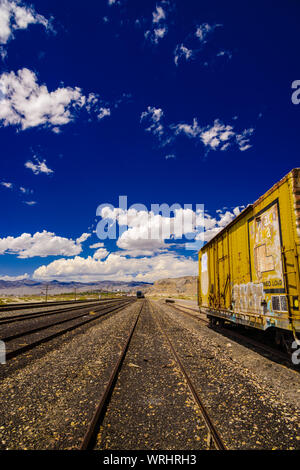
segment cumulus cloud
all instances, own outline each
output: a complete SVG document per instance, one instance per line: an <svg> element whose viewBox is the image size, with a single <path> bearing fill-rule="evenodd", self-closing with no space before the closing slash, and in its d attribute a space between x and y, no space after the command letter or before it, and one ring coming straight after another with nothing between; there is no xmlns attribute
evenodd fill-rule
<svg viewBox="0 0 300 470"><path fill-rule="evenodd" d="M174 52L174 61L177 67L179 60L183 58L187 61L193 58L193 50L188 48L182 44L178 45L177 45Z"/></svg>
<svg viewBox="0 0 300 470"><path fill-rule="evenodd" d="M196 32L186 38L187 45L182 43L177 45L174 52L174 61L177 67L181 61L188 61L197 57L205 51L205 46L208 41L208 37L212 34L215 29L222 26L221 24L217 24L211 25L207 23L202 23L196 27ZM225 50L221 50L217 53L212 54L218 57L225 56L231 60L232 55L230 51ZM204 65L208 65L208 63L204 61Z"/></svg>
<svg viewBox="0 0 300 470"><path fill-rule="evenodd" d="M101 107L99 111L100 111L97 117L99 118L97 119L102 119L107 116L110 116L111 114L110 108L105 108Z"/></svg>
<svg viewBox="0 0 300 470"><path fill-rule="evenodd" d="M91 249L101 248L104 247L104 243L102 242L98 242L100 243L96 243L89 246L90 250Z"/></svg>
<svg viewBox="0 0 300 470"><path fill-rule="evenodd" d="M144 35L146 39L147 39L154 44L158 44L160 40L164 38L168 31L168 27L166 22L167 12L169 6L169 2L165 0L158 5L156 5L156 9L152 14L152 23L150 29L146 31Z"/></svg>
<svg viewBox="0 0 300 470"><path fill-rule="evenodd" d="M106 258L109 253L105 248L100 248L96 250L93 256L94 259L98 260Z"/></svg>
<svg viewBox="0 0 300 470"><path fill-rule="evenodd" d="M156 10L152 13L153 19L153 23L158 23L166 18L166 13L162 7L163 6L156 6Z"/></svg>
<svg viewBox="0 0 300 470"><path fill-rule="evenodd" d="M82 250L81 244L74 241L74 240L58 236L51 232L44 231L42 232L37 232L33 235L25 233L17 237L9 236L4 238L0 238L0 255L9 254L15 254L19 258L26 259L24 258L55 256L74 256L80 254Z"/></svg>
<svg viewBox="0 0 300 470"><path fill-rule="evenodd" d="M201 215L201 221L198 221L199 224L203 224L204 228L204 231L199 233L196 237L196 240L199 240L203 242L208 242L232 221L236 217L245 209L245 206L235 206L231 211L227 210L220 210L216 211L219 218L213 217L209 214L205 213L204 215Z"/></svg>
<svg viewBox="0 0 300 470"><path fill-rule="evenodd" d="M145 130L148 132L150 132L155 135L156 135L161 141L163 136L165 136L166 131L161 121L163 117L163 112L161 108L157 108L149 106L148 106L146 111L144 111L141 115L140 120L141 122L145 122L147 126Z"/></svg>
<svg viewBox="0 0 300 470"><path fill-rule="evenodd" d="M80 237L76 239L76 244L80 244L86 241L91 235L90 233L83 233Z"/></svg>
<svg viewBox="0 0 300 470"><path fill-rule="evenodd" d="M160 254L151 258L128 258L119 254L112 253L103 261L92 258L93 257L84 258L77 256L71 259L62 258L47 265L43 265L34 271L33 279L49 280L53 279L90 281L95 280L132 280L149 282L166 277L175 277L189 275L195 275L197 272L197 261L185 257L172 254Z"/></svg>
<svg viewBox="0 0 300 470"><path fill-rule="evenodd" d="M145 130L155 135L163 145L166 145L174 140L177 136L182 135L200 142L210 150L216 150L225 151L232 146L236 146L241 151L245 151L252 147L250 139L254 132L254 128L245 129L240 132L236 130L232 124L225 124L219 119L215 119L213 124L203 126L199 124L197 118L194 118L191 124L187 123L182 123L166 125L163 122L164 113L162 109L149 106L141 115L141 122L146 122L147 126Z"/></svg>
<svg viewBox="0 0 300 470"><path fill-rule="evenodd" d="M4 182L4 181L0 183L2 186L6 188L11 189L13 188L13 184L10 182Z"/></svg>
<svg viewBox="0 0 300 470"><path fill-rule="evenodd" d="M26 205L33 206L37 204L37 202L35 201L23 201Z"/></svg>
<svg viewBox="0 0 300 470"><path fill-rule="evenodd" d="M0 280L7 281L15 281L24 280L29 278L29 274L27 273L25 273L25 274L17 276L7 276L9 275L1 276L0 274Z"/></svg>
<svg viewBox="0 0 300 470"><path fill-rule="evenodd" d="M124 251L128 255L133 257L140 256L149 256L167 251L171 248L171 244L165 241L175 238L182 239L185 235L189 240L196 236L197 230L195 226L197 213L188 207L182 208L177 204L170 207L163 204L151 208L154 210L131 208L126 210L115 208L113 209L107 206L102 208L99 214L103 219L110 223L118 224L120 228L120 233L116 243L117 247Z"/></svg>
<svg viewBox="0 0 300 470"><path fill-rule="evenodd" d="M50 22L43 16L37 13L34 8L26 5L22 2L18 0L0 0L0 44L5 45L10 40L14 37L14 31L21 29L27 29L30 24L39 24L43 26L47 29L50 27Z"/></svg>
<svg viewBox="0 0 300 470"><path fill-rule="evenodd" d="M112 209L108 207L102 208L102 216L110 220L115 221L121 226L126 226L126 230L123 231L117 242L117 246L129 256L150 256L158 253L162 253L172 249L172 244L166 242L166 240L173 239L181 239L185 236L193 237L197 240L207 241L233 220L246 207L242 206L237 206L229 210L227 209L217 210L217 217L213 217L205 212L201 209L194 210L190 208L180 208L172 207L168 214L155 213L152 211L138 210L130 208L126 211L122 209Z"/></svg>
<svg viewBox="0 0 300 470"><path fill-rule="evenodd" d="M35 163L29 160L24 164L25 167L31 170L36 175L43 173L48 175L54 172L52 169L48 168L47 163L46 165L46 160L40 161L35 157Z"/></svg>
<svg viewBox="0 0 300 470"><path fill-rule="evenodd" d="M221 50L217 55L217 57L227 57L229 59L233 58L232 57L232 52L228 50Z"/></svg>
<svg viewBox="0 0 300 470"><path fill-rule="evenodd" d="M158 44L159 41L164 38L164 37L167 33L168 30L166 26L162 26L164 27L159 27L152 29L154 30L149 30L145 32L145 38L150 40L152 43L157 44Z"/></svg>
<svg viewBox="0 0 300 470"><path fill-rule="evenodd" d="M98 248L94 255L86 258L75 256L69 259L61 258L36 269L33 275L33 279L48 280L56 279L68 281L80 281L115 280L131 280L151 282L166 277L176 277L197 274L197 261L188 256L182 256L173 251L168 251L169 246L163 240L163 228L164 224L172 227L171 231L175 232L174 218L184 216L184 209L178 210L173 217L163 217L158 214L151 214L144 211L115 209L104 207L102 215L116 221L121 225L128 224L128 228L117 241L117 245L120 251L109 253L103 246L102 242L96 243L90 248ZM229 210L219 210L215 218L207 213L198 213L191 211L198 225L202 224L205 229L204 233L199 233L196 239L205 242L209 240L220 231L238 215L245 206L238 206ZM159 227L160 238L150 240L141 236L148 230Z"/></svg>
<svg viewBox="0 0 300 470"><path fill-rule="evenodd" d="M60 126L66 125L74 119L76 111L85 107L88 111L95 107L95 103L98 99L95 94L90 94L88 97L84 96L81 89L77 87L62 87L50 92L45 84L39 85L35 73L25 67L17 72L4 73L0 75L0 94L1 98L0 115L0 121L3 126L13 125L17 126L23 130L33 127L42 126L51 128L55 133L59 132Z"/></svg>
<svg viewBox="0 0 300 470"><path fill-rule="evenodd" d="M210 33L215 29L217 25L210 25L207 23L203 23L198 26L197 27L195 34L196 36L199 40L201 42L205 41L205 40L209 33Z"/></svg>

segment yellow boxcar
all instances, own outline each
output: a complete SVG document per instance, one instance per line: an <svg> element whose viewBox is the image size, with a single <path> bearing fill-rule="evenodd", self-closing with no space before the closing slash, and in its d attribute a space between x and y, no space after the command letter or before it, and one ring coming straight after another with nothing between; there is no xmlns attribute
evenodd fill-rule
<svg viewBox="0 0 300 470"><path fill-rule="evenodd" d="M221 323L225 320L265 330L273 326L276 330L277 340L300 337L300 319L299 308L300 286L299 264L300 248L300 167L291 171L253 204L248 206L243 212L206 244L199 252L199 275L198 302L201 310L206 312L213 323Z"/></svg>

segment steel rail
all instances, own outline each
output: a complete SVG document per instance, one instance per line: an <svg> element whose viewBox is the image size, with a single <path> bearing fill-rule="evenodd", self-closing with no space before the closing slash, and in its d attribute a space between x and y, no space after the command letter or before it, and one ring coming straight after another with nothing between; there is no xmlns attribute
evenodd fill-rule
<svg viewBox="0 0 300 470"><path fill-rule="evenodd" d="M209 433L208 445L210 446L210 437L214 443L217 450L226 450L226 447L216 427L210 417L193 383L184 366L171 341L169 336L163 327L162 322L153 316L162 333L165 337L168 343L174 357L184 377L193 396L195 401L199 407L203 418ZM154 311L152 304L150 302L150 307L153 315Z"/></svg>
<svg viewBox="0 0 300 470"><path fill-rule="evenodd" d="M78 315L66 318L62 320L56 321L55 322L46 324L36 328L34 328L27 330L22 331L6 337L1 337L1 340L7 343L8 342L21 337L30 335L40 331L42 331L48 328L62 324L85 316L89 314L90 312L90 307L85 307L86 311ZM105 306L98 307L93 310L96 312L101 311L108 305L103 305ZM115 305L116 303L112 304ZM77 309L74 310L77 311Z"/></svg>
<svg viewBox="0 0 300 470"><path fill-rule="evenodd" d="M72 325L64 329L24 345L16 349L11 351L7 350L6 355L6 359L8 360L12 358L20 355L42 344L58 337L84 325L96 320L107 314L121 310L132 303L132 301L127 301L122 304L108 310L101 311L105 309L98 310L101 312L99 315L94 316L74 325ZM67 320L69 321L74 320L74 318ZM29 332L27 332L27 335L32 334ZM55 324L50 326L56 326Z"/></svg>
<svg viewBox="0 0 300 470"><path fill-rule="evenodd" d="M145 300L141 306L141 307L134 323L126 340L125 344L111 373L107 384L104 391L101 396L91 421L85 434L80 446L80 450L85 450L92 449L94 445L95 441L96 435L97 430L103 420L109 399L114 389L117 379L118 375L123 363L125 358L133 335L135 330L142 311L145 305Z"/></svg>
<svg viewBox="0 0 300 470"><path fill-rule="evenodd" d="M88 309L98 304L88 304L77 306L68 307L64 309L56 309L43 312L29 313L28 314L14 315L7 317L0 317L0 326L4 324L10 324L19 321L38 318L56 314L70 312L70 311ZM126 299L117 300L113 300L98 302L100 306L123 301Z"/></svg>
<svg viewBox="0 0 300 470"><path fill-rule="evenodd" d="M0 305L0 313L5 311L14 310L18 310L29 309L46 307L51 306L57 306L61 305L74 304L79 303L77 304L86 303L93 303L100 302L106 300L110 300L108 299L96 299L92 300L80 300L53 302L50 301L46 302L34 302L30 303L14 304L4 304Z"/></svg>
<svg viewBox="0 0 300 470"><path fill-rule="evenodd" d="M166 304L176 310L182 312L180 313L185 313L187 315L192 317L193 318L203 322L207 324L210 322L207 319L196 316L196 315L189 312L183 310L177 306L175 306L172 304ZM196 312L195 310L189 308L189 310L192 310ZM187 308L189 307L185 307L183 308Z"/></svg>

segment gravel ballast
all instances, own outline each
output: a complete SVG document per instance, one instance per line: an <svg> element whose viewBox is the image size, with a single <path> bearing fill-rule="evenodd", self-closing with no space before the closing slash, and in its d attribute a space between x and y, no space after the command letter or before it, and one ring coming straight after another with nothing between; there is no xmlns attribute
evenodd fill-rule
<svg viewBox="0 0 300 470"><path fill-rule="evenodd" d="M129 330L136 317L137 305L133 304L119 312L105 317L83 331L78 331L74 334L68 333L60 340L55 340L55 349L51 350L39 357L34 349L32 360L25 365L20 369L12 370L8 375L3 377L0 392L0 445L2 449L71 449L78 448L92 416L98 399L104 388L112 366L120 351L120 346L125 340ZM44 345L35 349L48 347ZM9 363L1 368L9 367Z"/></svg>
<svg viewBox="0 0 300 470"><path fill-rule="evenodd" d="M204 324L176 311L170 306L160 303L156 303L168 332L172 338L177 351L196 385L200 395L228 448L233 449L300 449L300 409L299 405L300 385L299 374L260 355L210 329Z"/></svg>

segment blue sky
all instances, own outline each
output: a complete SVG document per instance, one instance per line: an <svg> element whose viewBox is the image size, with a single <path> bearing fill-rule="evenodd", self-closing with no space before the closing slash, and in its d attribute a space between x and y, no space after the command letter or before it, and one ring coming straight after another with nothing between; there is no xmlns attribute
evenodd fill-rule
<svg viewBox="0 0 300 470"><path fill-rule="evenodd" d="M0 0L0 132L1 136L0 183L1 212L0 255L0 279L21 278L73 280L134 279L149 281L169 276L194 275L197 271L197 250L184 250L184 238L152 240L136 239L137 227L167 222L168 216L156 220L151 212L136 211L129 214L129 228L116 240L99 240L95 232L99 219L95 216L98 205L108 202L117 208L119 195L127 195L129 205L143 203L149 211L152 204L205 204L205 235L200 236L207 240L289 171L299 165L299 135L300 107L291 102L292 82L300 78L298 54L300 5L294 1L235 2L183 0L172 1L98 0L81 2L37 0L32 3L7 0ZM110 221L118 223L125 213L110 212Z"/></svg>

